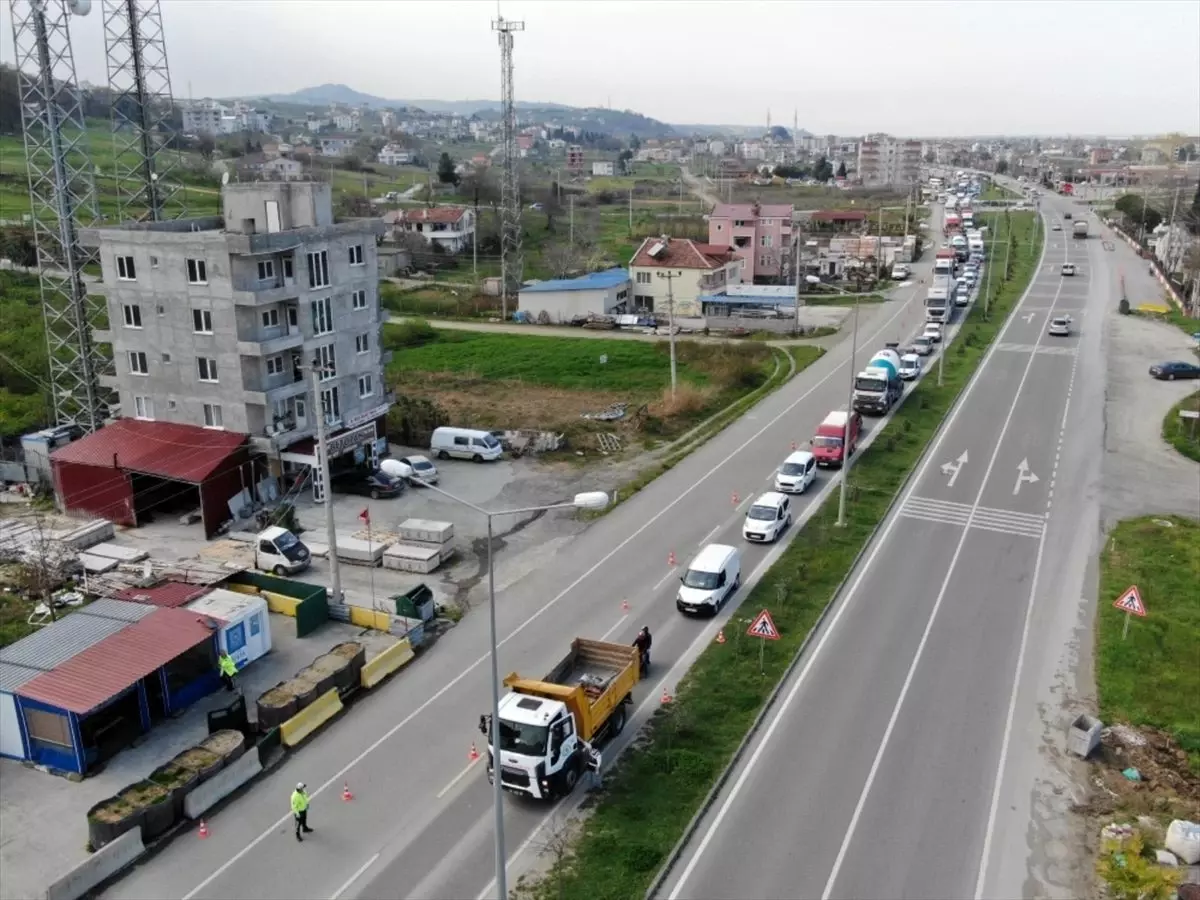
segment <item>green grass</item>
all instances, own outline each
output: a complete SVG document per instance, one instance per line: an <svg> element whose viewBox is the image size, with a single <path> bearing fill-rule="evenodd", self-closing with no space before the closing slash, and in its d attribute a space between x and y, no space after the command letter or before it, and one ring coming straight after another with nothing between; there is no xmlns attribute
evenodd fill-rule
<svg viewBox="0 0 1200 900"><path fill-rule="evenodd" d="M4 591L0 591L0 648L16 642L37 630L35 626L28 624L27 619L33 606L14 594Z"/></svg>
<svg viewBox="0 0 1200 900"><path fill-rule="evenodd" d="M1180 417L1180 411L1200 412L1200 390L1180 401L1164 417L1161 436L1181 454L1192 460L1200 462L1200 421L1194 419L1186 420Z"/></svg>
<svg viewBox="0 0 1200 900"><path fill-rule="evenodd" d="M1192 768L1200 772L1200 605L1197 601L1197 587L1200 583L1200 522L1176 516L1154 516L1123 521L1113 529L1102 553L1096 634L1096 677L1101 718L1107 723L1122 722L1168 730L1188 753ZM1138 586L1149 616L1131 620L1127 637L1122 639L1125 614L1114 608L1112 603L1133 583Z"/></svg>
<svg viewBox="0 0 1200 900"><path fill-rule="evenodd" d="M982 191L980 199L984 201L997 201L1018 200L1022 197L1017 193L1002 186L993 183L985 186L984 190Z"/></svg>
<svg viewBox="0 0 1200 900"><path fill-rule="evenodd" d="M620 760L592 814L586 819L568 862L531 889L536 897L617 900L642 896L752 723L836 591L955 400L965 386L1035 272L1041 245L1032 245L1032 214L1023 214L1010 219L1018 242L1011 281L994 280L990 320L977 304L948 350L942 388L928 378L915 387L900 411L850 471L847 525L836 527L837 499L834 495L822 505L798 537L741 604L747 615L769 607L783 638L765 649L765 675L759 672L759 646L733 626L728 643L710 645L679 684L673 704L655 714L635 749Z"/></svg>

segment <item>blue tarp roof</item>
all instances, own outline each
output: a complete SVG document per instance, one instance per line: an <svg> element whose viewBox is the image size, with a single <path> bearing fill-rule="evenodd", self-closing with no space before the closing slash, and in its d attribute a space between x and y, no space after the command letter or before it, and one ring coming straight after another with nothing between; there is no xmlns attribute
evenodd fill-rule
<svg viewBox="0 0 1200 900"><path fill-rule="evenodd" d="M522 287L519 292L555 292L566 291L599 290L615 287L629 280L629 275L627 270L623 268L615 268L608 270L590 274L571 279L562 279L543 281L536 284Z"/></svg>

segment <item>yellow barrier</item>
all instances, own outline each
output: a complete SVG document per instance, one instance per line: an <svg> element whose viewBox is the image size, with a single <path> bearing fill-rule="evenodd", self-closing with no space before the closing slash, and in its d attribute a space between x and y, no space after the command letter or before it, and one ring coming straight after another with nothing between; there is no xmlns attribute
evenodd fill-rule
<svg viewBox="0 0 1200 900"><path fill-rule="evenodd" d="M322 725L342 710L343 706L336 687L323 694L307 707L280 725L281 743L287 747L294 747L301 743Z"/></svg>
<svg viewBox="0 0 1200 900"><path fill-rule="evenodd" d="M349 622L355 626L387 632L390 628L391 620L387 613L356 606L349 606Z"/></svg>
<svg viewBox="0 0 1200 900"><path fill-rule="evenodd" d="M366 663L360 673L360 682L362 687L369 689L380 683L383 679L406 664L415 657L408 638L404 638Z"/></svg>
<svg viewBox="0 0 1200 900"><path fill-rule="evenodd" d="M229 583L224 588L243 594L261 596L267 600L269 611L286 615L294 618L296 614L296 609L299 604L300 600L286 595L261 589L253 585L234 583Z"/></svg>

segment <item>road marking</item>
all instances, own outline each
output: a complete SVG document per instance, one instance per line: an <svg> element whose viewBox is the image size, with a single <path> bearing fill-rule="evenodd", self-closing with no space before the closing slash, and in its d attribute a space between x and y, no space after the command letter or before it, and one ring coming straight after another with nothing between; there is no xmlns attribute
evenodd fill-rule
<svg viewBox="0 0 1200 900"><path fill-rule="evenodd" d="M719 531L722 526L721 525L717 525L700 540L699 545L702 547L707 544L710 539Z"/></svg>
<svg viewBox="0 0 1200 900"><path fill-rule="evenodd" d="M441 790L437 795L436 799L441 799L456 786L459 781L465 777L482 758L481 756L472 761Z"/></svg>
<svg viewBox="0 0 1200 900"><path fill-rule="evenodd" d="M606 566L609 560L639 537L701 485L755 442L768 430L788 416L803 402L851 362L848 354L846 359L716 464L577 578L518 625L505 637L498 641L497 647L504 646L596 572ZM344 778L346 774L459 684L489 659L489 653L478 658L375 741L310 794L310 798L314 798ZM180 899L193 900L197 895L291 819L290 813L281 817L216 869L195 888ZM872 342L885 332L907 309L916 295L915 290L908 300L901 303L895 313L866 340Z"/></svg>
<svg viewBox="0 0 1200 900"><path fill-rule="evenodd" d="M332 894L330 900L338 900L345 891L378 859L380 854L376 853L347 880L336 892Z"/></svg>
<svg viewBox="0 0 1200 900"><path fill-rule="evenodd" d="M911 495L901 506L900 513L904 517L967 528L972 528L1035 538L1040 538L1046 527L1046 516L985 507L972 508L970 504L939 500Z"/></svg>
<svg viewBox="0 0 1200 900"><path fill-rule="evenodd" d="M798 673L791 688L783 699L750 757L719 808L712 823L693 852L668 899L679 900L690 876L699 863L757 764L820 656L823 649L857 594L859 588L897 523L903 517L891 516L876 539L828 624L814 646L810 656ZM908 497L912 494L939 453L942 444L961 412L969 407L969 397L982 380L980 376L992 358L996 344L986 352L975 377L970 380L958 403L943 424L932 446L926 453L908 488ZM1015 320L1011 316L998 337L1003 337ZM1013 313L1021 309L1029 294L1028 287Z"/></svg>
<svg viewBox="0 0 1200 900"><path fill-rule="evenodd" d="M601 636L600 640L605 641L624 624L629 617L628 612L618 620L614 626L613 626Z"/></svg>
<svg viewBox="0 0 1200 900"><path fill-rule="evenodd" d="M660 581L655 584L652 590L656 592L670 579L673 577L678 570L677 567L672 567Z"/></svg>
<svg viewBox="0 0 1200 900"><path fill-rule="evenodd" d="M1036 483L1040 480L1036 474L1030 469L1027 458L1023 458L1021 462L1017 466L1017 476L1012 493L1015 496L1019 494L1022 483Z"/></svg>
<svg viewBox="0 0 1200 900"><path fill-rule="evenodd" d="M968 452L965 449L962 454L956 459L942 464L941 469L943 474L950 476L946 486L951 489L956 481L959 473L963 467L969 460Z"/></svg>

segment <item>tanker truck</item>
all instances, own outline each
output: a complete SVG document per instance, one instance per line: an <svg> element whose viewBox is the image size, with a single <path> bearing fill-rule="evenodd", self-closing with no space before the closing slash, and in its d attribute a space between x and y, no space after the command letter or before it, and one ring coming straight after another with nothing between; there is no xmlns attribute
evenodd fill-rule
<svg viewBox="0 0 1200 900"><path fill-rule="evenodd" d="M896 350L888 347L873 356L865 369L856 375L853 393L853 409L861 413L880 415L885 415L899 399L903 391L903 383L899 375L900 359Z"/></svg>

